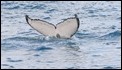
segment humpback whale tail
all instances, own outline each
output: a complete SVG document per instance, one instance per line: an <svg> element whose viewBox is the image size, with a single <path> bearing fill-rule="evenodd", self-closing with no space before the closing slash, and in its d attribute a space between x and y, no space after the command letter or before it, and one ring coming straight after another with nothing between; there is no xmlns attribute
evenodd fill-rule
<svg viewBox="0 0 122 70"><path fill-rule="evenodd" d="M75 13L75 17L69 18L64 20L64 21L57 24L56 25L56 26L48 22L38 19L32 19L27 15L25 15L26 20L29 25L40 33L47 36L53 36L57 38L70 38L75 34L79 27L79 19Z"/></svg>

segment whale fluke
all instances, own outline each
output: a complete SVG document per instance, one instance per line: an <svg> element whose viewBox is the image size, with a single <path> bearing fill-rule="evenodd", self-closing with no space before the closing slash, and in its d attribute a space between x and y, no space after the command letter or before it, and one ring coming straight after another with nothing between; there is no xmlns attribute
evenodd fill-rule
<svg viewBox="0 0 122 70"><path fill-rule="evenodd" d="M65 19L64 21L57 24L56 25L56 26L48 22L38 19L32 19L27 15L25 15L26 20L29 25L40 33L47 36L52 36L58 38L70 38L75 34L79 27L79 19L75 13L75 17Z"/></svg>

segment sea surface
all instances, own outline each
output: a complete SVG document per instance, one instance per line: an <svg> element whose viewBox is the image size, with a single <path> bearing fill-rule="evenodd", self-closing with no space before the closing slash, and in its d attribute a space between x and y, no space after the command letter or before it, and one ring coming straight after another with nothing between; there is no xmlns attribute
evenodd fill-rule
<svg viewBox="0 0 122 70"><path fill-rule="evenodd" d="M4 69L121 69L121 1L1 1L1 68ZM29 15L31 18L36 19L40 19L51 23L55 25L60 22L61 22L65 19L72 17L74 17L74 14L77 14L80 21L80 25L78 30L74 36L70 39L59 39L47 37L39 33L28 25L25 19L25 15Z"/></svg>

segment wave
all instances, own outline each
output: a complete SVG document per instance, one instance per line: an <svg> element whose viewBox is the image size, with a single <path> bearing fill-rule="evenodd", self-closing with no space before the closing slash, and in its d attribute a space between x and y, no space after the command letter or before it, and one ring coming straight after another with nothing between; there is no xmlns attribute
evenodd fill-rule
<svg viewBox="0 0 122 70"><path fill-rule="evenodd" d="M32 49L35 51L43 51L48 50L52 50L54 48L43 46L39 47L35 48L37 49Z"/></svg>
<svg viewBox="0 0 122 70"><path fill-rule="evenodd" d="M13 10L14 9L45 9L45 7L48 7L44 4L40 4L36 3L34 4L26 3L22 3L14 2L10 1L12 2L2 2L1 4L3 9ZM13 5L13 3L14 3L14 4Z"/></svg>
<svg viewBox="0 0 122 70"><path fill-rule="evenodd" d="M32 49L34 47L38 47L42 46L46 44L46 46L55 45L61 44L65 44L64 40L65 42L66 40L66 39L60 39L49 37L13 37L11 38L7 38L2 40L1 45L3 50L8 50L6 49L10 50L13 49L11 50L16 49L25 48ZM40 51L42 49L43 51L44 48L45 47L41 48L40 47ZM70 43L66 42L71 45L73 43ZM69 40L67 40L67 41L71 41Z"/></svg>
<svg viewBox="0 0 122 70"><path fill-rule="evenodd" d="M121 34L121 31L118 30L107 34L100 37L100 39L105 39L103 40L108 39L112 40L113 39L114 40L120 38Z"/></svg>

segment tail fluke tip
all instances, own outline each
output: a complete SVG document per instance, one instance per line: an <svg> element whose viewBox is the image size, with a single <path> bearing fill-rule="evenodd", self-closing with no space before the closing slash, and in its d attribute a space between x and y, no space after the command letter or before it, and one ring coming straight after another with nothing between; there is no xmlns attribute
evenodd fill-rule
<svg viewBox="0 0 122 70"><path fill-rule="evenodd" d="M75 15L74 13L76 19L77 18L78 18L76 13Z"/></svg>

